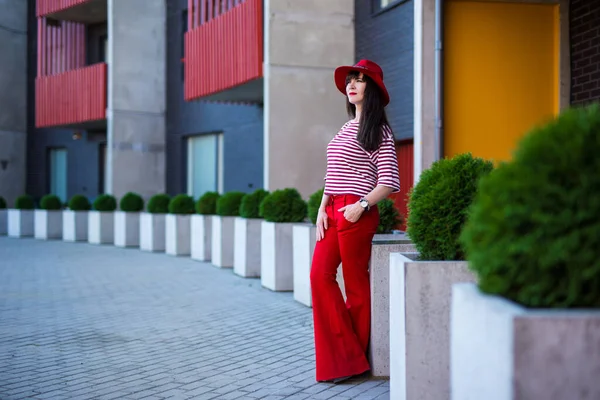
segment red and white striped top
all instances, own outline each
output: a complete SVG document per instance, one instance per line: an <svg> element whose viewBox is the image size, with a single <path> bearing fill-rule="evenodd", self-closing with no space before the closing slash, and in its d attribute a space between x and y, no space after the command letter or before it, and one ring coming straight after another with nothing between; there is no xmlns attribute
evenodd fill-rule
<svg viewBox="0 0 600 400"><path fill-rule="evenodd" d="M384 135L379 148L372 152L366 151L357 140L358 122L348 121L330 142L327 147L327 170L325 178L325 194L329 195L342 194L351 194L362 196L369 194L377 185L383 185L392 188L394 193L399 192L400 185L398 165L393 134L388 126L383 127Z"/></svg>

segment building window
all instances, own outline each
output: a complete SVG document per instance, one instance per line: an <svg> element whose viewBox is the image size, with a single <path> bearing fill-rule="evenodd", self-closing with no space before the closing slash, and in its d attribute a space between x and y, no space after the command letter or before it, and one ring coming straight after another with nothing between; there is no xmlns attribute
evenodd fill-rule
<svg viewBox="0 0 600 400"><path fill-rule="evenodd" d="M49 169L48 167L49 179L50 193L59 197L64 204L67 200L67 150L63 148L51 148L49 151Z"/></svg>
<svg viewBox="0 0 600 400"><path fill-rule="evenodd" d="M371 0L372 6L372 13L376 14L379 13L386 11L406 1L407 0Z"/></svg>
<svg viewBox="0 0 600 400"><path fill-rule="evenodd" d="M223 139L223 134L209 134L189 137L187 143L188 150L187 167L187 193L196 199L208 191L216 191L223 194L223 156L224 152Z"/></svg>

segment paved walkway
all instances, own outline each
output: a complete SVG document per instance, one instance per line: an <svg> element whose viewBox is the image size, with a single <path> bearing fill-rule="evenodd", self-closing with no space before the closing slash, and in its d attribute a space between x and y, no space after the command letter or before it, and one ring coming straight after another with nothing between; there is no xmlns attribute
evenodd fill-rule
<svg viewBox="0 0 600 400"><path fill-rule="evenodd" d="M238 278L232 272L187 259L112 247L0 237L0 399L259 399L389 399L389 382L379 380L356 380L340 385L315 383L311 310L293 300L291 293L275 293L261 287L259 280Z"/></svg>

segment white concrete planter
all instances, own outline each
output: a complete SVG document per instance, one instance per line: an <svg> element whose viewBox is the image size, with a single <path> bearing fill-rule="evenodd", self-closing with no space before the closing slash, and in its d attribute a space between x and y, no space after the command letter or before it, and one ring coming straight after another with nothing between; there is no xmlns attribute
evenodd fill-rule
<svg viewBox="0 0 600 400"><path fill-rule="evenodd" d="M191 216L191 258L198 261L211 261L212 241L212 223L213 215L205 215L195 214Z"/></svg>
<svg viewBox="0 0 600 400"><path fill-rule="evenodd" d="M191 230L191 215L187 214L183 215L179 214L167 214L165 223L166 231L165 239L166 241L166 253L175 256L188 256L192 253L190 252L191 244L190 234Z"/></svg>
<svg viewBox="0 0 600 400"><path fill-rule="evenodd" d="M292 249L293 241L292 237L294 223L276 223L265 221L261 221L261 285L273 291L293 291L293 253Z"/></svg>
<svg viewBox="0 0 600 400"><path fill-rule="evenodd" d="M133 212L115 211L114 216L114 244L118 247L139 247L140 243L140 212Z"/></svg>
<svg viewBox="0 0 600 400"><path fill-rule="evenodd" d="M142 212L140 215L140 222L139 226L140 232L140 249L144 251L157 252L164 252L166 245L165 235L166 233L166 214L158 214Z"/></svg>
<svg viewBox="0 0 600 400"><path fill-rule="evenodd" d="M390 373L391 399L410 399L437 400L450 398L450 312L452 297L452 284L459 282L473 282L477 279L468 268L467 261L415 261L418 257L418 253L392 253L390 257L389 305L390 327L390 348L391 360ZM480 396L480 400L489 398Z"/></svg>
<svg viewBox="0 0 600 400"><path fill-rule="evenodd" d="M35 232L34 235L36 239L48 240L51 239L62 239L63 231L63 214L62 210L35 210L34 215L34 221L35 219L34 228Z"/></svg>
<svg viewBox="0 0 600 400"><path fill-rule="evenodd" d="M84 241L88 241L88 211L80 211L64 210L62 219L63 225L63 241L71 242Z"/></svg>
<svg viewBox="0 0 600 400"><path fill-rule="evenodd" d="M240 276L249 278L260 277L261 267L261 233L262 219L251 219L236 217L234 225L234 273Z"/></svg>
<svg viewBox="0 0 600 400"><path fill-rule="evenodd" d="M211 261L213 265L222 268L229 268L233 267L234 249L234 226L236 217L230 216L220 216L214 215L212 218L212 240Z"/></svg>
<svg viewBox="0 0 600 400"><path fill-rule="evenodd" d="M600 399L600 384L598 379L600 368L600 310L542 310L528 309L498 296L491 296L481 293L474 284L456 284L453 288L451 332L451 377L452 399L471 400L576 399Z"/></svg>
<svg viewBox="0 0 600 400"><path fill-rule="evenodd" d="M8 213L7 209L0 209L0 236L5 235L7 235L8 231Z"/></svg>
<svg viewBox="0 0 600 400"><path fill-rule="evenodd" d="M313 255L316 243L316 226L311 224L297 224L293 226L293 296L295 300L309 307L312 307L312 299L310 277L311 268Z"/></svg>
<svg viewBox="0 0 600 400"><path fill-rule="evenodd" d="M30 210L8 209L8 236L13 237L34 237L34 210Z"/></svg>
<svg viewBox="0 0 600 400"><path fill-rule="evenodd" d="M92 244L114 244L114 212L102 212L93 210L88 212L88 242Z"/></svg>

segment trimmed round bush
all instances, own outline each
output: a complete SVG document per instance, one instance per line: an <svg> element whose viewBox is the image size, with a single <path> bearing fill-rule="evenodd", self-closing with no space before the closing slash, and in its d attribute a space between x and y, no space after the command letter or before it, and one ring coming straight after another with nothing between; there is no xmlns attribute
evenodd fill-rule
<svg viewBox="0 0 600 400"><path fill-rule="evenodd" d="M40 202L40 208L43 210L61 210L63 206L62 202L58 196L52 194L48 194L48 195L43 196Z"/></svg>
<svg viewBox="0 0 600 400"><path fill-rule="evenodd" d="M156 194L150 198L147 204L147 212L154 214L165 214L169 212L169 205L171 198L168 194Z"/></svg>
<svg viewBox="0 0 600 400"><path fill-rule="evenodd" d="M407 233L419 252L421 260L465 260L465 255L459 237L467 218L469 208L472 203L477 191L477 186L480 178L489 174L493 168L492 162L477 158L468 153L458 155L452 158L439 160L433 163L431 167L422 173L417 184L413 188L409 195Z"/></svg>
<svg viewBox="0 0 600 400"><path fill-rule="evenodd" d="M17 198L15 202L15 209L26 210L33 210L35 207L35 203L33 197L29 195L22 195Z"/></svg>
<svg viewBox="0 0 600 400"><path fill-rule="evenodd" d="M321 188L312 194L309 198L307 204L307 211L309 220L315 225L317 220L319 207L320 207L324 192L324 188Z"/></svg>
<svg viewBox="0 0 600 400"><path fill-rule="evenodd" d="M5 209L7 208L7 204L5 199L1 196L0 197L0 209Z"/></svg>
<svg viewBox="0 0 600 400"><path fill-rule="evenodd" d="M569 109L552 122L534 129L520 141L512 161L502 164L491 174L482 180L467 223L461 236L471 268L478 276L480 289L486 293L499 295L528 307L537 308L600 308L600 172L600 108L597 104L589 107Z"/></svg>
<svg viewBox="0 0 600 400"><path fill-rule="evenodd" d="M97 197L93 203L93 209L97 211L104 212L112 212L116 210L117 206L117 202L115 197L111 195L107 194L102 194Z"/></svg>
<svg viewBox="0 0 600 400"><path fill-rule="evenodd" d="M379 202L377 205L379 213L379 224L376 233L379 234L386 234L391 233L399 225L403 222L402 216L396 207L394 202L392 199L386 198Z"/></svg>
<svg viewBox="0 0 600 400"><path fill-rule="evenodd" d="M192 197L185 194L179 194L171 199L169 203L168 209L169 213L174 214L194 214L194 200Z"/></svg>
<svg viewBox="0 0 600 400"><path fill-rule="evenodd" d="M261 218L260 213L260 205L263 200L269 195L269 192L263 189L256 189L253 193L247 194L242 198L240 206L240 216L248 219L255 218L253 219Z"/></svg>
<svg viewBox="0 0 600 400"><path fill-rule="evenodd" d="M68 204L68 208L73 211L87 211L91 209L91 205L87 197L79 194L73 196L70 200Z"/></svg>
<svg viewBox="0 0 600 400"><path fill-rule="evenodd" d="M128 192L120 199L119 206L120 210L126 212L141 212L144 208L144 201L142 197L138 194L133 192Z"/></svg>
<svg viewBox="0 0 600 400"><path fill-rule="evenodd" d="M300 222L304 221L307 215L307 205L297 190L292 188L288 188L286 189L276 190L265 198L260 205L260 213L266 221L273 222L287 223Z"/></svg>
<svg viewBox="0 0 600 400"><path fill-rule="evenodd" d="M195 205L195 209L198 214L207 215L216 215L217 201L220 197L220 194L216 192L206 192L198 200Z"/></svg>
<svg viewBox="0 0 600 400"><path fill-rule="evenodd" d="M242 199L246 194L241 192L233 191L226 193L217 200L216 209L217 215L222 216L239 216L239 212L240 206Z"/></svg>

